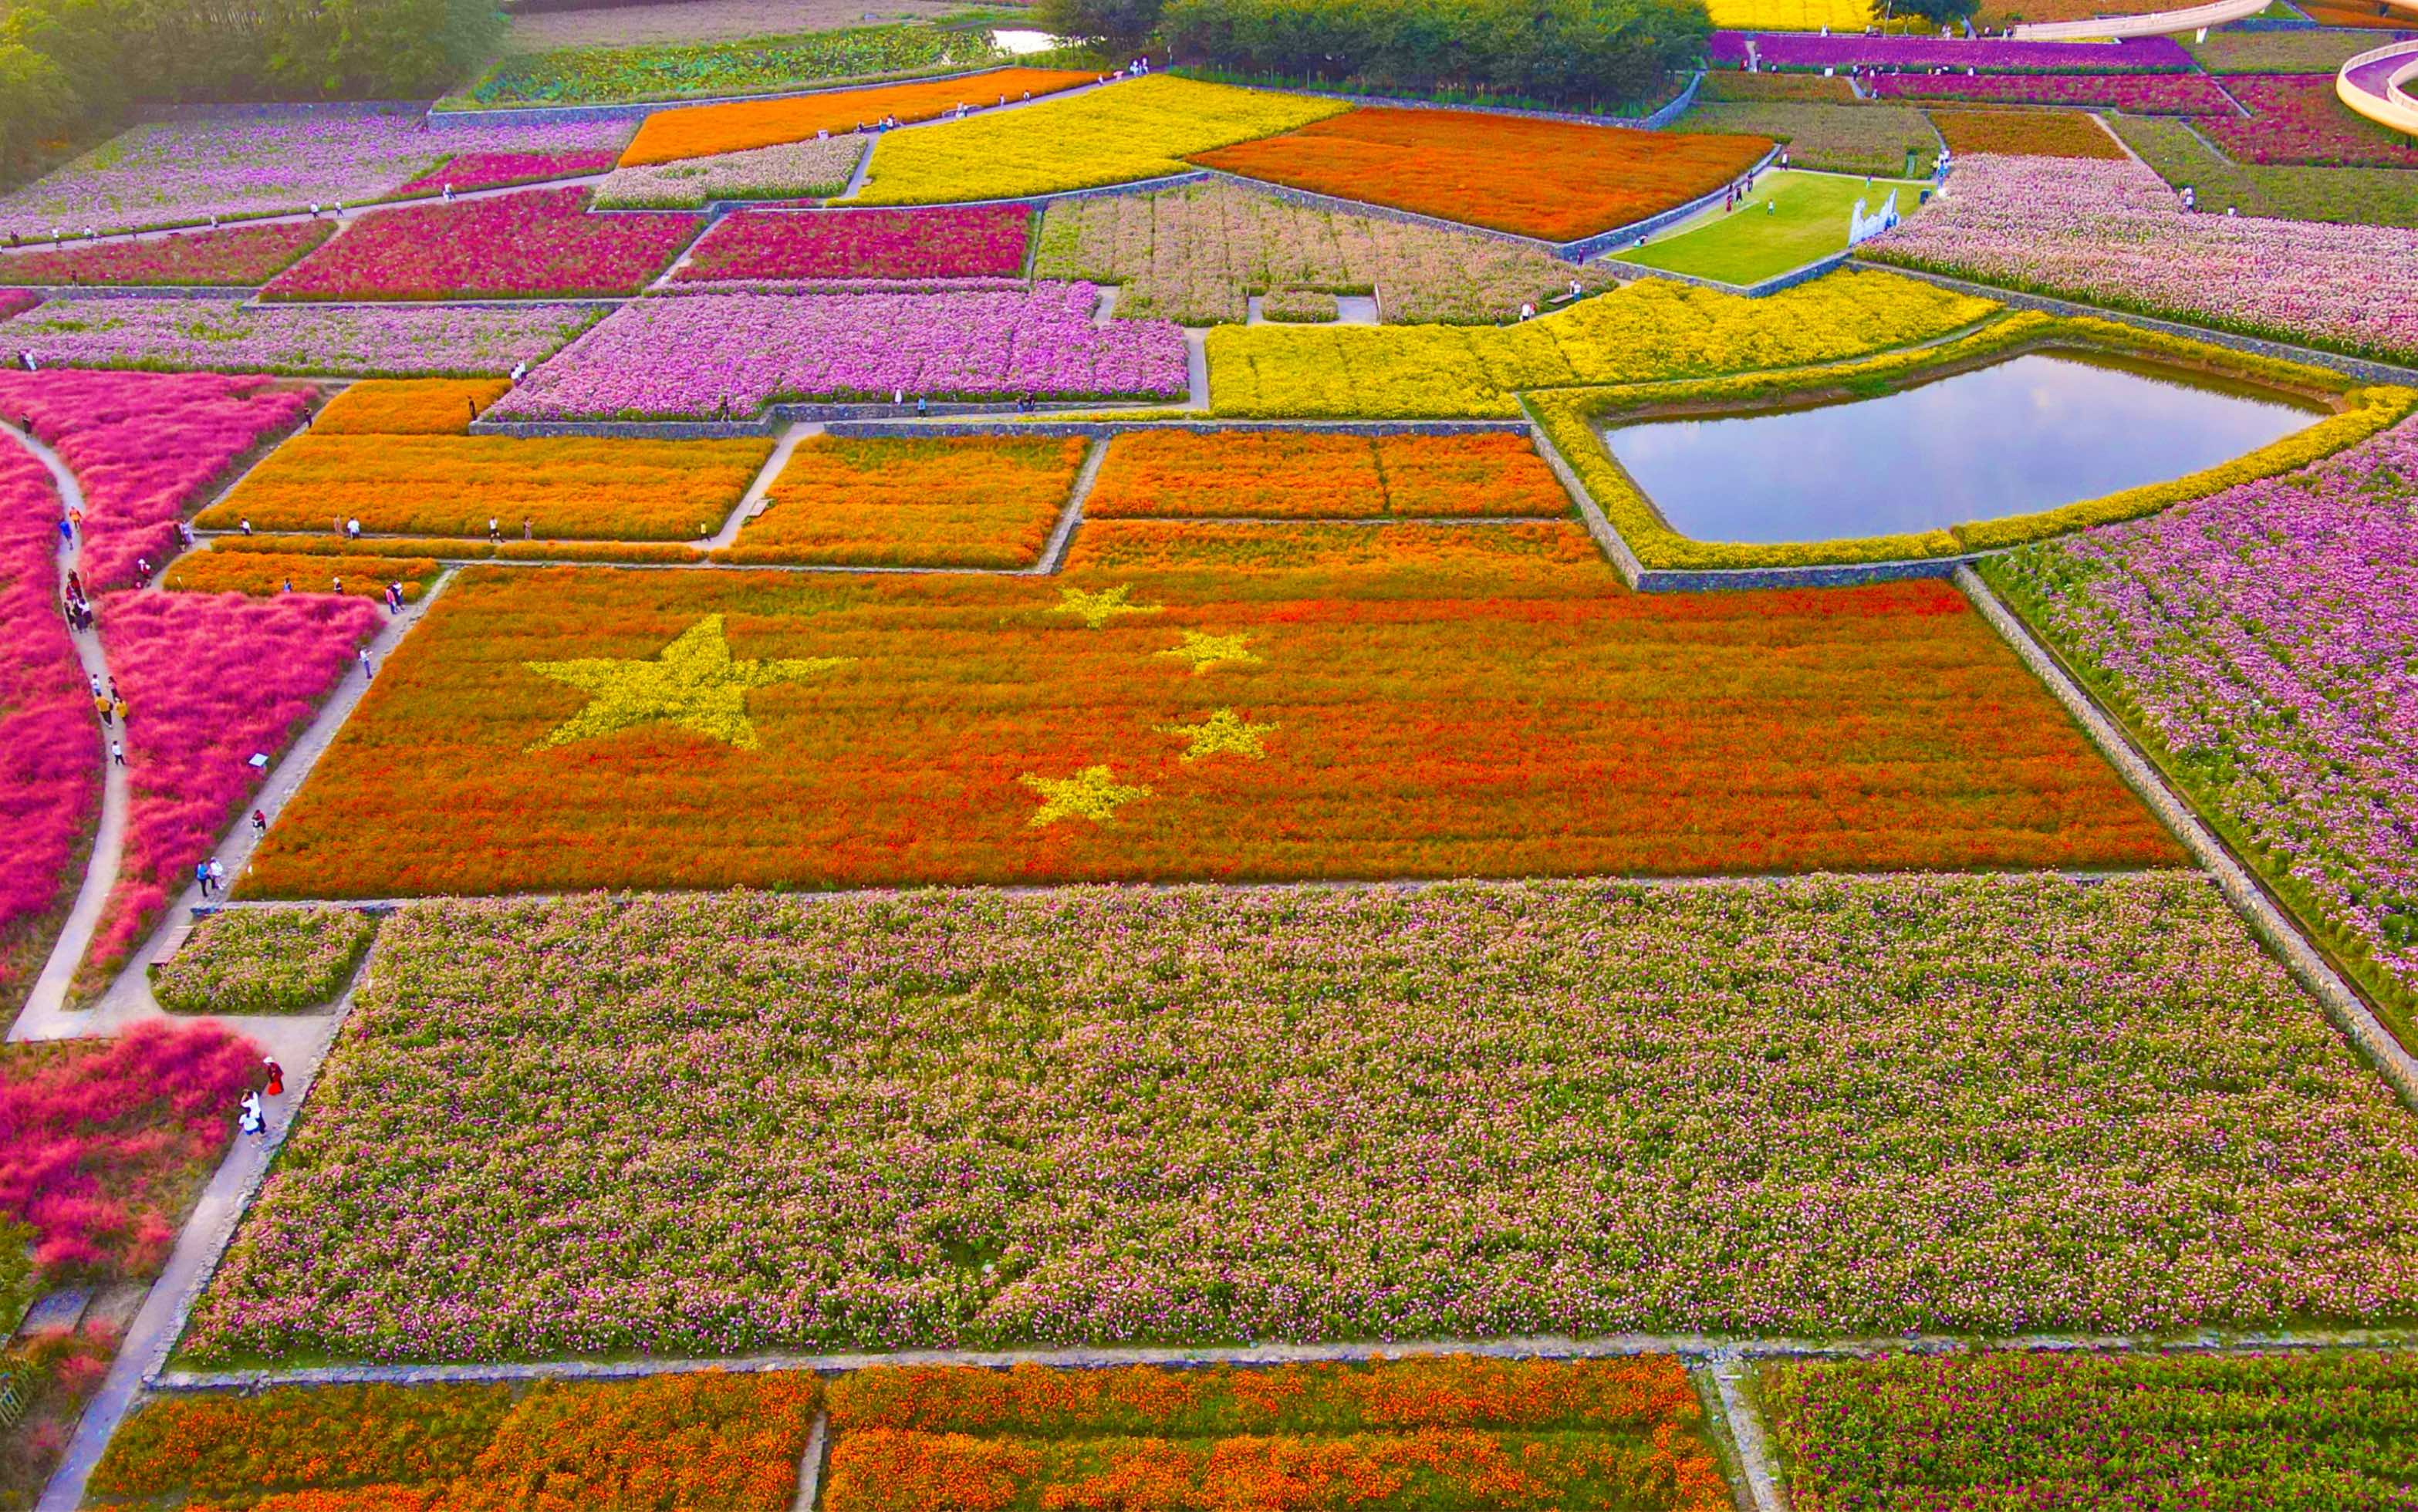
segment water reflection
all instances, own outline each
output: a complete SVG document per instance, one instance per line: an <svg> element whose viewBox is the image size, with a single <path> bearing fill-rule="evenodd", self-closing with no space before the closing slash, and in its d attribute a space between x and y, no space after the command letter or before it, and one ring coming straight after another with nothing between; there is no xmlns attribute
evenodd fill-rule
<svg viewBox="0 0 2418 1512"><path fill-rule="evenodd" d="M1062 45L1062 38L1045 31L1019 29L994 30L991 34L992 44L1002 53L1012 56L1021 56L1049 51Z"/></svg>
<svg viewBox="0 0 2418 1512"><path fill-rule="evenodd" d="M2312 422L2312 411L2274 395L2227 390L2175 374L2152 374L2059 355L2033 354L1880 398L1808 409L1700 420L1659 421L1610 429L1606 442L1674 529L1699 540L1771 542L1900 533L2038 511L2182 475L2239 456Z"/></svg>

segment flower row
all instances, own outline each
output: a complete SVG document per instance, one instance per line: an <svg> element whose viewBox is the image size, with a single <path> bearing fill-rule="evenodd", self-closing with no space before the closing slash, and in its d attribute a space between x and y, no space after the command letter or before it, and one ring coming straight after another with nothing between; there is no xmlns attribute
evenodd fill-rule
<svg viewBox="0 0 2418 1512"><path fill-rule="evenodd" d="M764 511L744 524L734 546L716 552L716 559L736 562L803 562L866 566L1020 568L1036 564L1071 490L1088 445L1081 440L983 436L926 439L808 439L799 444L768 493Z"/></svg>
<svg viewBox="0 0 2418 1512"><path fill-rule="evenodd" d="M379 300L635 295L695 238L704 222L700 216L672 212L589 213L585 189L534 191L386 210L361 217L326 246L268 284L263 298Z"/></svg>
<svg viewBox="0 0 2418 1512"><path fill-rule="evenodd" d="M1361 436L1278 431L1198 433L1175 430L1127 433L1114 440L1084 509L1087 516L1343 518L1348 517L1552 516L1569 513L1569 499L1526 437L1513 435Z"/></svg>
<svg viewBox="0 0 2418 1512"><path fill-rule="evenodd" d="M675 276L679 282L792 281L1016 277L1023 271L1033 210L1024 204L904 210L852 210L816 212L739 212L717 222Z"/></svg>
<svg viewBox="0 0 2418 1512"><path fill-rule="evenodd" d="M45 367L122 368L386 376L422 374L504 374L517 365L541 360L600 318L593 308L571 305L297 308L178 298L52 298L8 323L0 346L31 353Z"/></svg>
<svg viewBox="0 0 2418 1512"><path fill-rule="evenodd" d="M1816 35L1716 31L1707 43L1707 56L1716 66L1742 67L1752 53L1760 67L1787 69L1867 68L1924 70L1940 68L1995 73L2181 73L2194 69L2192 55L2168 37L2138 38L2113 44L2028 41L1999 38L1962 39L1916 36Z"/></svg>

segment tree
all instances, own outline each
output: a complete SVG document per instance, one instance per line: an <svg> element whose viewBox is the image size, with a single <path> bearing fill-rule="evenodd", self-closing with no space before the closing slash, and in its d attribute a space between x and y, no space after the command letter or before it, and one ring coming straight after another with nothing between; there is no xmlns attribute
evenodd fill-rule
<svg viewBox="0 0 2418 1512"><path fill-rule="evenodd" d="M1157 26L1165 0L1040 0L1033 12L1040 28L1073 41L1099 45L1114 53L1137 53Z"/></svg>
<svg viewBox="0 0 2418 1512"><path fill-rule="evenodd" d="M1873 9L1876 19L1886 22L1893 16L1921 18L1935 25L1954 25L1967 22L1978 9L1979 0L1874 0Z"/></svg>

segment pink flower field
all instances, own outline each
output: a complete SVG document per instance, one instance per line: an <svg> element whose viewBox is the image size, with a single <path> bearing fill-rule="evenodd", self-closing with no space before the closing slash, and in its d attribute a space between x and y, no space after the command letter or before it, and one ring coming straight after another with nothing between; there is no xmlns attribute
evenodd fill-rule
<svg viewBox="0 0 2418 1512"><path fill-rule="evenodd" d="M172 542L174 525L208 487L254 448L298 423L309 402L306 392L260 375L179 374L49 370L0 372L0 410L13 419L31 416L40 438L60 452L85 493L84 577L93 591L132 585L139 557L160 565Z"/></svg>
<svg viewBox="0 0 2418 1512"><path fill-rule="evenodd" d="M614 167L621 152L617 145L551 151L495 151L461 153L393 191L398 196L440 192L447 185L459 191L606 172Z"/></svg>
<svg viewBox="0 0 2418 1512"><path fill-rule="evenodd" d="M258 789L265 773L246 764L255 752L275 757L308 723L318 703L346 675L359 677L354 649L375 633L383 616L374 603L353 596L294 594L263 599L243 594L138 592L111 595L99 604L103 649L130 710L125 727L132 789L123 865L79 980L97 988L147 931Z"/></svg>
<svg viewBox="0 0 2418 1512"><path fill-rule="evenodd" d="M674 282L915 280L1014 277L1023 270L1033 215L1029 206L990 205L925 209L859 209L815 211L742 211L727 217L708 233Z"/></svg>
<svg viewBox="0 0 2418 1512"><path fill-rule="evenodd" d="M46 467L13 440L0 439L0 832L7 834L7 865L0 865L0 1005L12 1001L30 981L32 961L48 943L42 923L72 894L67 865L97 815L100 754L92 730L92 709L73 649L57 608L57 499Z"/></svg>
<svg viewBox="0 0 2418 1512"><path fill-rule="evenodd" d="M1990 74L1969 75L1882 74L1872 81L1881 98L1925 100L1969 100L2012 104L2102 106L2137 115L2239 115L2234 103L2217 84L2202 74Z"/></svg>
<svg viewBox="0 0 2418 1512"><path fill-rule="evenodd" d="M2337 99L2332 75L2237 75L2225 79L2226 89L2253 113L2254 118L2217 117L2201 124L2203 130L2229 157L2252 163L2418 169L2418 145L2353 113Z"/></svg>
<svg viewBox="0 0 2418 1512"><path fill-rule="evenodd" d="M274 299L411 300L454 298L635 295L693 239L705 218L687 212L586 212L587 190L569 188L412 206L364 215L318 252L267 285L262 298Z"/></svg>
<svg viewBox="0 0 2418 1512"><path fill-rule="evenodd" d="M1862 248L1865 257L2079 300L2397 361L2418 358L2418 231L2184 212L2175 192L2154 173L2135 161L1977 156L1962 160L1946 190L1924 212Z"/></svg>
<svg viewBox="0 0 2418 1512"><path fill-rule="evenodd" d="M32 290L18 288L0 288L0 320L4 320L33 308L41 302L41 297Z"/></svg>
<svg viewBox="0 0 2418 1512"><path fill-rule="evenodd" d="M164 1260L191 1191L221 1156L231 1138L235 1104L259 1066L258 1047L211 1022L178 1028L152 1021L134 1025L116 1039L55 1046L8 1046L0 1055L0 1217L27 1223L37 1231L35 1264L46 1276L100 1278L148 1275Z"/></svg>
<svg viewBox="0 0 2418 1512"><path fill-rule="evenodd" d="M0 280L39 284L253 285L263 283L325 240L335 227L329 221L298 221L239 226L173 234L149 239L0 254Z"/></svg>

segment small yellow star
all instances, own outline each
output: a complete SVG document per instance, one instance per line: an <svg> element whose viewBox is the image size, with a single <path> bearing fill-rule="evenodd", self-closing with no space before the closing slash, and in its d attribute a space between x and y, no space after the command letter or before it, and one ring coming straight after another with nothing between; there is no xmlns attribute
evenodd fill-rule
<svg viewBox="0 0 2418 1512"><path fill-rule="evenodd" d="M1190 744L1179 758L1186 762L1219 754L1232 754L1250 759L1264 759L1263 739L1280 727L1275 724L1258 725L1243 722L1231 708L1220 708L1200 725L1158 726L1158 733L1186 737Z"/></svg>
<svg viewBox="0 0 2418 1512"><path fill-rule="evenodd" d="M1080 617L1089 628L1098 629L1121 616L1161 613L1165 605L1129 603L1131 585L1120 585L1114 588L1092 591L1070 588L1062 590L1061 602L1048 612L1055 614L1069 614Z"/></svg>
<svg viewBox="0 0 2418 1512"><path fill-rule="evenodd" d="M1149 787L1117 785L1108 765L1102 764L1080 770L1069 778L1051 779L1026 772L1018 781L1043 797L1043 806L1027 821L1031 827L1042 827L1065 818L1081 817L1099 823L1110 822L1120 805L1151 795Z"/></svg>
<svg viewBox="0 0 2418 1512"><path fill-rule="evenodd" d="M668 723L741 748L755 749L759 744L744 706L748 691L775 683L798 680L844 664L853 659L830 657L769 661L733 660L724 631L723 616L711 614L694 624L650 660L583 659L523 664L528 670L588 692L592 699L583 710L528 749L533 751L603 736L645 724Z"/></svg>
<svg viewBox="0 0 2418 1512"><path fill-rule="evenodd" d="M1215 665L1232 664L1238 664L1261 663L1263 659L1247 649L1250 637L1243 634L1215 635L1197 631L1185 631L1181 645L1157 652L1159 656L1182 660L1190 664L1195 675L1201 675Z"/></svg>

